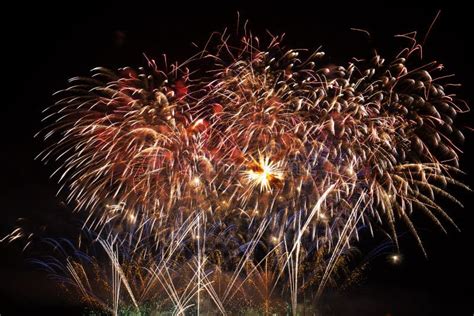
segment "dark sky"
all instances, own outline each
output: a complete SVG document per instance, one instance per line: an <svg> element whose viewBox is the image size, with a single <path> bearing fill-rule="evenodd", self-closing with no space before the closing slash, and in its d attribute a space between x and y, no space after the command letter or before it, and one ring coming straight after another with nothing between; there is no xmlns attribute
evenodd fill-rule
<svg viewBox="0 0 474 316"><path fill-rule="evenodd" d="M27 218L29 227L39 231L46 225L59 235L67 233L71 220L68 209L55 195L58 185L48 177L51 170L33 159L44 145L32 136L41 128L41 111L53 101L51 93L65 86L67 78L82 74L97 66L116 68L124 66L141 66L145 61L142 53L155 58L166 52L169 59L182 60L196 52L191 43L203 44L211 32L235 25L236 12L240 10L241 20L248 19L255 34L262 34L267 28L274 33L286 33L286 45L295 48L316 48L321 45L334 62L344 62L354 55L362 56L376 46L379 52L390 56L401 47L392 35L417 30L424 35L440 8L392 8L379 5L346 7L341 4L331 7L320 7L314 4L298 4L294 1L278 1L265 5L190 5L185 1L170 1L165 7L155 0L151 6L132 1L127 4L96 5L83 2L49 5L26 6L19 1L3 11L1 23L1 50L4 55L0 65L3 76L0 133L2 138L0 157L2 171L0 197L1 205L0 237L10 231L20 217ZM334 314L342 315L472 315L474 308L472 245L474 231L472 227L474 199L473 193L454 192L467 206L462 210L451 205L448 210L461 228L460 234L453 227L446 236L425 221L418 222L429 257L425 259L410 236L402 240L403 262L397 266L389 265L384 257L375 260L365 282L354 289L333 308ZM60 305L67 305L55 291L54 285L32 267L16 247L0 245L0 315L28 314L40 307L52 314L61 315ZM473 90L472 10L460 7L444 8L424 48L426 60L435 59L443 63L462 85L457 94L472 104ZM474 135L467 133L462 166L468 172L467 183L473 187ZM372 41L368 41L359 33L350 31L351 27L366 29L372 34ZM471 113L464 118L465 124L473 126Z"/></svg>

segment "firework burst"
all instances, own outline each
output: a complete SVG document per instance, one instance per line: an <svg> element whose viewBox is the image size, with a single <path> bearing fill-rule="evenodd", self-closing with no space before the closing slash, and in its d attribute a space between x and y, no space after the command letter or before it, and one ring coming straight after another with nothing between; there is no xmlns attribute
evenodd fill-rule
<svg viewBox="0 0 474 316"><path fill-rule="evenodd" d="M107 231L105 240L129 233L123 240L133 239L135 262L150 266L162 288L155 293L166 293L180 314L195 299L198 314L203 293L224 313L230 300L238 295L246 302L245 293L257 289L263 298L260 308L268 308L268 302L277 292L290 294L293 313L297 312L298 294L316 287L315 296L319 297L331 278L350 254L351 245L358 236L358 227L379 225L390 231L393 242L397 244L396 222L402 220L424 248L410 216L415 211L423 213L444 231L444 222L453 222L436 200L440 198L461 203L445 189L449 184L469 189L456 179L462 134L454 123L457 115L469 109L450 92L440 63L420 61L420 46L409 35L410 46L388 61L376 54L367 60L354 59L345 66L325 65L323 51L287 50L280 44L281 37L270 37L267 45L260 49L260 39L248 34L233 46L223 33L217 42L183 65L158 67L155 61L149 60L147 69L122 68L116 71L96 67L89 77L72 78L68 88L57 93L59 101L46 111L46 121L52 122L46 130L45 138L51 145L39 156L46 161L55 159L63 161L56 173L76 208L90 213L85 226L100 232ZM137 309L139 303L117 262L115 286L124 286ZM68 270L84 295L89 296L75 265L68 261ZM99 303L117 314L119 298L116 288L112 304ZM118 250L109 244L102 244L113 262ZM196 64L207 68L197 74L189 70ZM180 277L170 274L171 269L183 271ZM152 291L150 284L140 290ZM142 246L143 239L154 241Z"/></svg>

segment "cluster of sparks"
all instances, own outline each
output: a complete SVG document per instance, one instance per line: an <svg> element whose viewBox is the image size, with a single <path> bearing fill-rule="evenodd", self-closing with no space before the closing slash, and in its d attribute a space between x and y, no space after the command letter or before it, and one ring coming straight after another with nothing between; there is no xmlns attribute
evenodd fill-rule
<svg viewBox="0 0 474 316"><path fill-rule="evenodd" d="M68 88L57 93L58 102L45 111L49 126L42 135L51 144L40 156L43 161L57 160L62 162L56 172L69 201L89 214L84 226L95 232L111 262L113 273L107 272L108 282L109 300L95 293L88 276L97 275L69 257L63 271L76 286L85 299L116 314L124 304L137 309L152 302L171 306L174 313L181 314L192 309L198 312L208 303L224 314L236 307L249 306L268 312L285 304L267 304L287 296L293 313L297 313L300 295L316 300L328 284L341 281L342 265L349 257L361 230L385 229L397 245L396 222L404 222L423 249L423 244L410 217L413 212L420 212L444 231L445 222L454 224L437 200L461 203L445 189L451 185L468 188L456 179L462 134L454 123L457 114L467 111L467 106L451 94L440 64L434 62L420 63L421 48L411 36L405 35L410 45L389 62L377 54L368 59L354 59L344 66L325 64L323 51L287 50L280 44L282 37L272 36L262 49L258 38L247 33L233 46L225 33L214 38L202 52L184 63L158 66L154 60L148 60L147 68L110 70L96 67L89 77L72 78Z"/></svg>

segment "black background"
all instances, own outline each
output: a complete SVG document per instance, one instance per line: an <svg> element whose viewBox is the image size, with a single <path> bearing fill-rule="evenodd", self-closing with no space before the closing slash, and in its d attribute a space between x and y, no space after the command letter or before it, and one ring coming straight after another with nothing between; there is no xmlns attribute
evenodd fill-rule
<svg viewBox="0 0 474 316"><path fill-rule="evenodd" d="M138 66L146 63L142 53L157 58L165 52L169 60L181 61L197 51L190 43L196 42L202 47L211 32L234 27L240 10L241 20L249 19L254 34L263 34L266 28L275 34L286 33L286 45L295 48L316 48L321 45L334 62L343 63L353 56L366 56L374 46L382 55L391 56L402 46L392 35L418 30L421 40L440 9L441 14L424 47L425 60L436 59L445 65L449 73L456 73L456 81L463 84L456 93L471 104L473 97L473 51L471 47L471 9L459 7L447 8L393 8L375 4L364 7L350 7L334 2L335 7L320 7L318 3L304 4L293 1L275 1L267 4L191 5L184 1L171 1L165 6L156 1L151 5L132 0L126 4L111 3L107 5L76 3L31 6L18 2L2 12L1 31L1 50L5 55L0 62L3 83L0 87L0 126L1 130L0 165L1 180L0 201L0 237L12 230L18 218L28 218L27 224L35 232L47 227L59 236L68 234L71 221L68 208L55 196L58 185L48 177L51 169L34 160L34 156L44 147L41 141L32 137L41 127L41 111L53 101L51 94L64 86L69 77L87 73L89 69L99 65L107 67ZM450 205L448 211L460 226L461 233L450 227L447 237L424 219L417 222L429 257L425 259L411 237L402 240L403 261L398 265L391 265L384 256L374 261L365 281L331 303L334 315L472 315L474 311L472 244L473 235L472 220L473 194L460 191L455 193L466 205L463 210ZM27 260L29 256L21 253L21 244L0 245L0 315L18 314L31 315L47 312L52 315L81 313L42 273L35 270ZM461 165L469 173L465 180L472 187L473 133L466 132L465 152ZM350 30L351 27L366 29L373 35L371 42L362 34ZM472 114L467 114L463 124L472 126Z"/></svg>

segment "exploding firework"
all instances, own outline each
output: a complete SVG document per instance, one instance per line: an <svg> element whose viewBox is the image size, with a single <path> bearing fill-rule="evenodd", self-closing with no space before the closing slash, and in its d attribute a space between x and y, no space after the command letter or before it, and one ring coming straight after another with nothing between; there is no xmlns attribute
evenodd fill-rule
<svg viewBox="0 0 474 316"><path fill-rule="evenodd" d="M420 61L420 46L409 35L410 46L388 61L376 54L367 60L355 59L343 66L325 65L324 52L288 49L281 45L281 37L269 37L269 44L260 49L260 39L246 33L234 46L223 33L216 42L184 64L167 67L149 59L147 68L110 70L96 67L89 77L72 78L68 88L57 93L58 102L46 111L46 121L52 122L46 130L45 138L51 145L39 156L45 161L53 159L63 162L56 171L70 202L89 214L85 226L106 235L101 240L114 269L112 303L107 303L93 294L82 264L67 261L66 269L84 296L99 306L117 313L120 299L120 287L124 286L134 308L151 300L167 302L180 314L195 302L198 314L204 296L222 313L233 308L228 303L237 297L248 306L253 306L250 297L261 297L257 308L268 310L268 301L289 295L293 314L297 313L298 293L310 292L317 299L328 284L334 282L362 226L372 231L376 225L388 230L397 245L396 223L403 220L424 251L422 242L410 217L413 212L421 212L444 231L444 222L454 223L435 198L461 203L446 190L450 184L469 189L456 179L462 134L454 123L457 115L469 109L450 92L440 63ZM129 247L130 267L124 269L118 258L117 240ZM128 280L138 278L152 282L133 288ZM146 276L136 271L149 266ZM192 72L194 64L205 70Z"/></svg>

